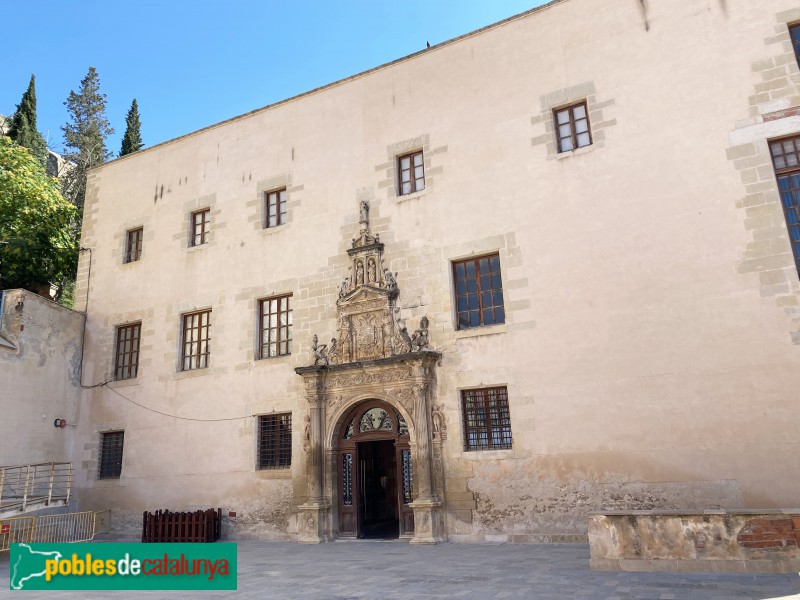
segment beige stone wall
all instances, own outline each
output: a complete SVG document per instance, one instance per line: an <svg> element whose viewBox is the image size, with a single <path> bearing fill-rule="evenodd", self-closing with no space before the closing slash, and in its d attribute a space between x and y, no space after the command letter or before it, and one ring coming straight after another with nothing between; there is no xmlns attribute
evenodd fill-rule
<svg viewBox="0 0 800 600"><path fill-rule="evenodd" d="M764 140L775 130L761 126L762 112L800 104L800 76L785 35L794 1L702 0L567 0L386 67L107 164L90 177L82 244L95 250L90 283L84 255L79 292L90 292L87 379L96 384L110 378L115 325L142 320L142 368L136 381L111 383L86 394L81 414L82 499L87 508L113 506L132 520L144 509L218 505L237 514L230 522L237 535L294 536L296 508L306 497L301 425L308 410L295 367L310 364L311 335L327 340L334 334L337 290L348 269L346 250L358 231L358 200L370 201L372 229L386 245L385 261L399 279L401 316L411 324L428 314L432 346L445 355L436 377L449 432L444 447L450 539L531 541L585 535L585 514L596 508L790 507L798 498L796 384L798 367L797 280ZM506 324L456 332L450 262L492 251L501 256ZM507 385L514 441L512 451L463 452L460 389ZM295 350L290 357L255 361L257 299L293 293ZM275 411L294 414L293 464L289 471L255 470L255 416ZM179 322L182 312L212 308L211 368L178 373ZM552 109L586 98L595 144L571 153L557 154L553 136ZM121 480L95 481L99 432L125 428L125 454ZM394 156L419 148L425 152L426 190L398 197ZM263 230L262 193L285 186L288 192L289 224ZM211 207L211 243L188 248L189 212ZM125 230L141 224L146 238L141 262L121 264ZM781 133L800 131L800 121L785 117Z"/></svg>
<svg viewBox="0 0 800 600"><path fill-rule="evenodd" d="M46 462L67 462L71 460L80 391L79 372L83 315L58 305L49 300L24 290L6 290L3 294L2 311L0 315L0 466L25 465ZM65 419L69 425L58 429L54 427L54 419Z"/></svg>

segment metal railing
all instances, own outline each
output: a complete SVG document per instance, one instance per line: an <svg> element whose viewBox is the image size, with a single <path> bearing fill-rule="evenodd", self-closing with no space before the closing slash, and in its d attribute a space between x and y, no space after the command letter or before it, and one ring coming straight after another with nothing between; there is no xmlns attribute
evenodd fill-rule
<svg viewBox="0 0 800 600"><path fill-rule="evenodd" d="M71 492L72 476L72 464L68 462L53 462L37 464L0 467L0 513L7 513L15 511L20 513L50 505L55 502L59 504L68 504Z"/></svg>
<svg viewBox="0 0 800 600"><path fill-rule="evenodd" d="M90 541L99 533L108 531L110 524L110 510L96 512L91 511L38 516L22 516L0 519L0 552L9 550L10 544L15 543L70 543Z"/></svg>

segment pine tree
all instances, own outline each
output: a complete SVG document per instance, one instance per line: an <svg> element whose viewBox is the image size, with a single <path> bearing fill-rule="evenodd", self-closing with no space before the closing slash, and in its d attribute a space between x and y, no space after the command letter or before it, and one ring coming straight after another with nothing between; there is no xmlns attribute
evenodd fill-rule
<svg viewBox="0 0 800 600"><path fill-rule="evenodd" d="M8 136L19 145L29 148L40 165L44 168L47 162L47 147L44 139L37 129L35 82L35 76L32 75L28 87L21 100L16 112L12 118Z"/></svg>
<svg viewBox="0 0 800 600"><path fill-rule="evenodd" d="M74 165L63 178L62 189L64 196L72 202L82 214L85 198L87 173L89 169L106 161L110 156L105 144L106 137L114 132L105 114L106 95L99 92L99 77L94 67L89 67L86 77L81 81L80 92L71 91L65 104L69 113L71 121L61 128L64 133L66 150L64 158Z"/></svg>
<svg viewBox="0 0 800 600"><path fill-rule="evenodd" d="M144 146L141 138L140 129L141 125L138 110L137 100L134 98L126 117L126 130L122 140L121 149L119 155L121 157L139 150Z"/></svg>

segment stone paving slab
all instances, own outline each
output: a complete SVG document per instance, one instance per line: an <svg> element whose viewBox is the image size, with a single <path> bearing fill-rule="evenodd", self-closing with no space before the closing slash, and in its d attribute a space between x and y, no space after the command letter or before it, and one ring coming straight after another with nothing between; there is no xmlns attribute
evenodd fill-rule
<svg viewBox="0 0 800 600"><path fill-rule="evenodd" d="M352 541L313 546L287 542L242 542L238 544L239 579L237 592L27 592L9 591L9 553L0 553L0 598L37 599L51 600L97 598L156 598L160 599L195 598L358 599L466 599L610 600L800 600L800 575L613 572L589 570L589 546L579 544L533 545L446 544L437 546L411 546L401 541Z"/></svg>

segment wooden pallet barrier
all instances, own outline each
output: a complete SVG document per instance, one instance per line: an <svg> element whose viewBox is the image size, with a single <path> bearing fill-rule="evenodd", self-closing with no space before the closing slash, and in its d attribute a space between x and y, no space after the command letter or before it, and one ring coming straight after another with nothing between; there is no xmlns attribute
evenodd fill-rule
<svg viewBox="0 0 800 600"><path fill-rule="evenodd" d="M144 511L143 516L142 542L161 542L172 543L176 542L203 543L218 541L221 535L221 508L215 509L199 510L192 512L172 512L168 510L159 510L154 513Z"/></svg>

